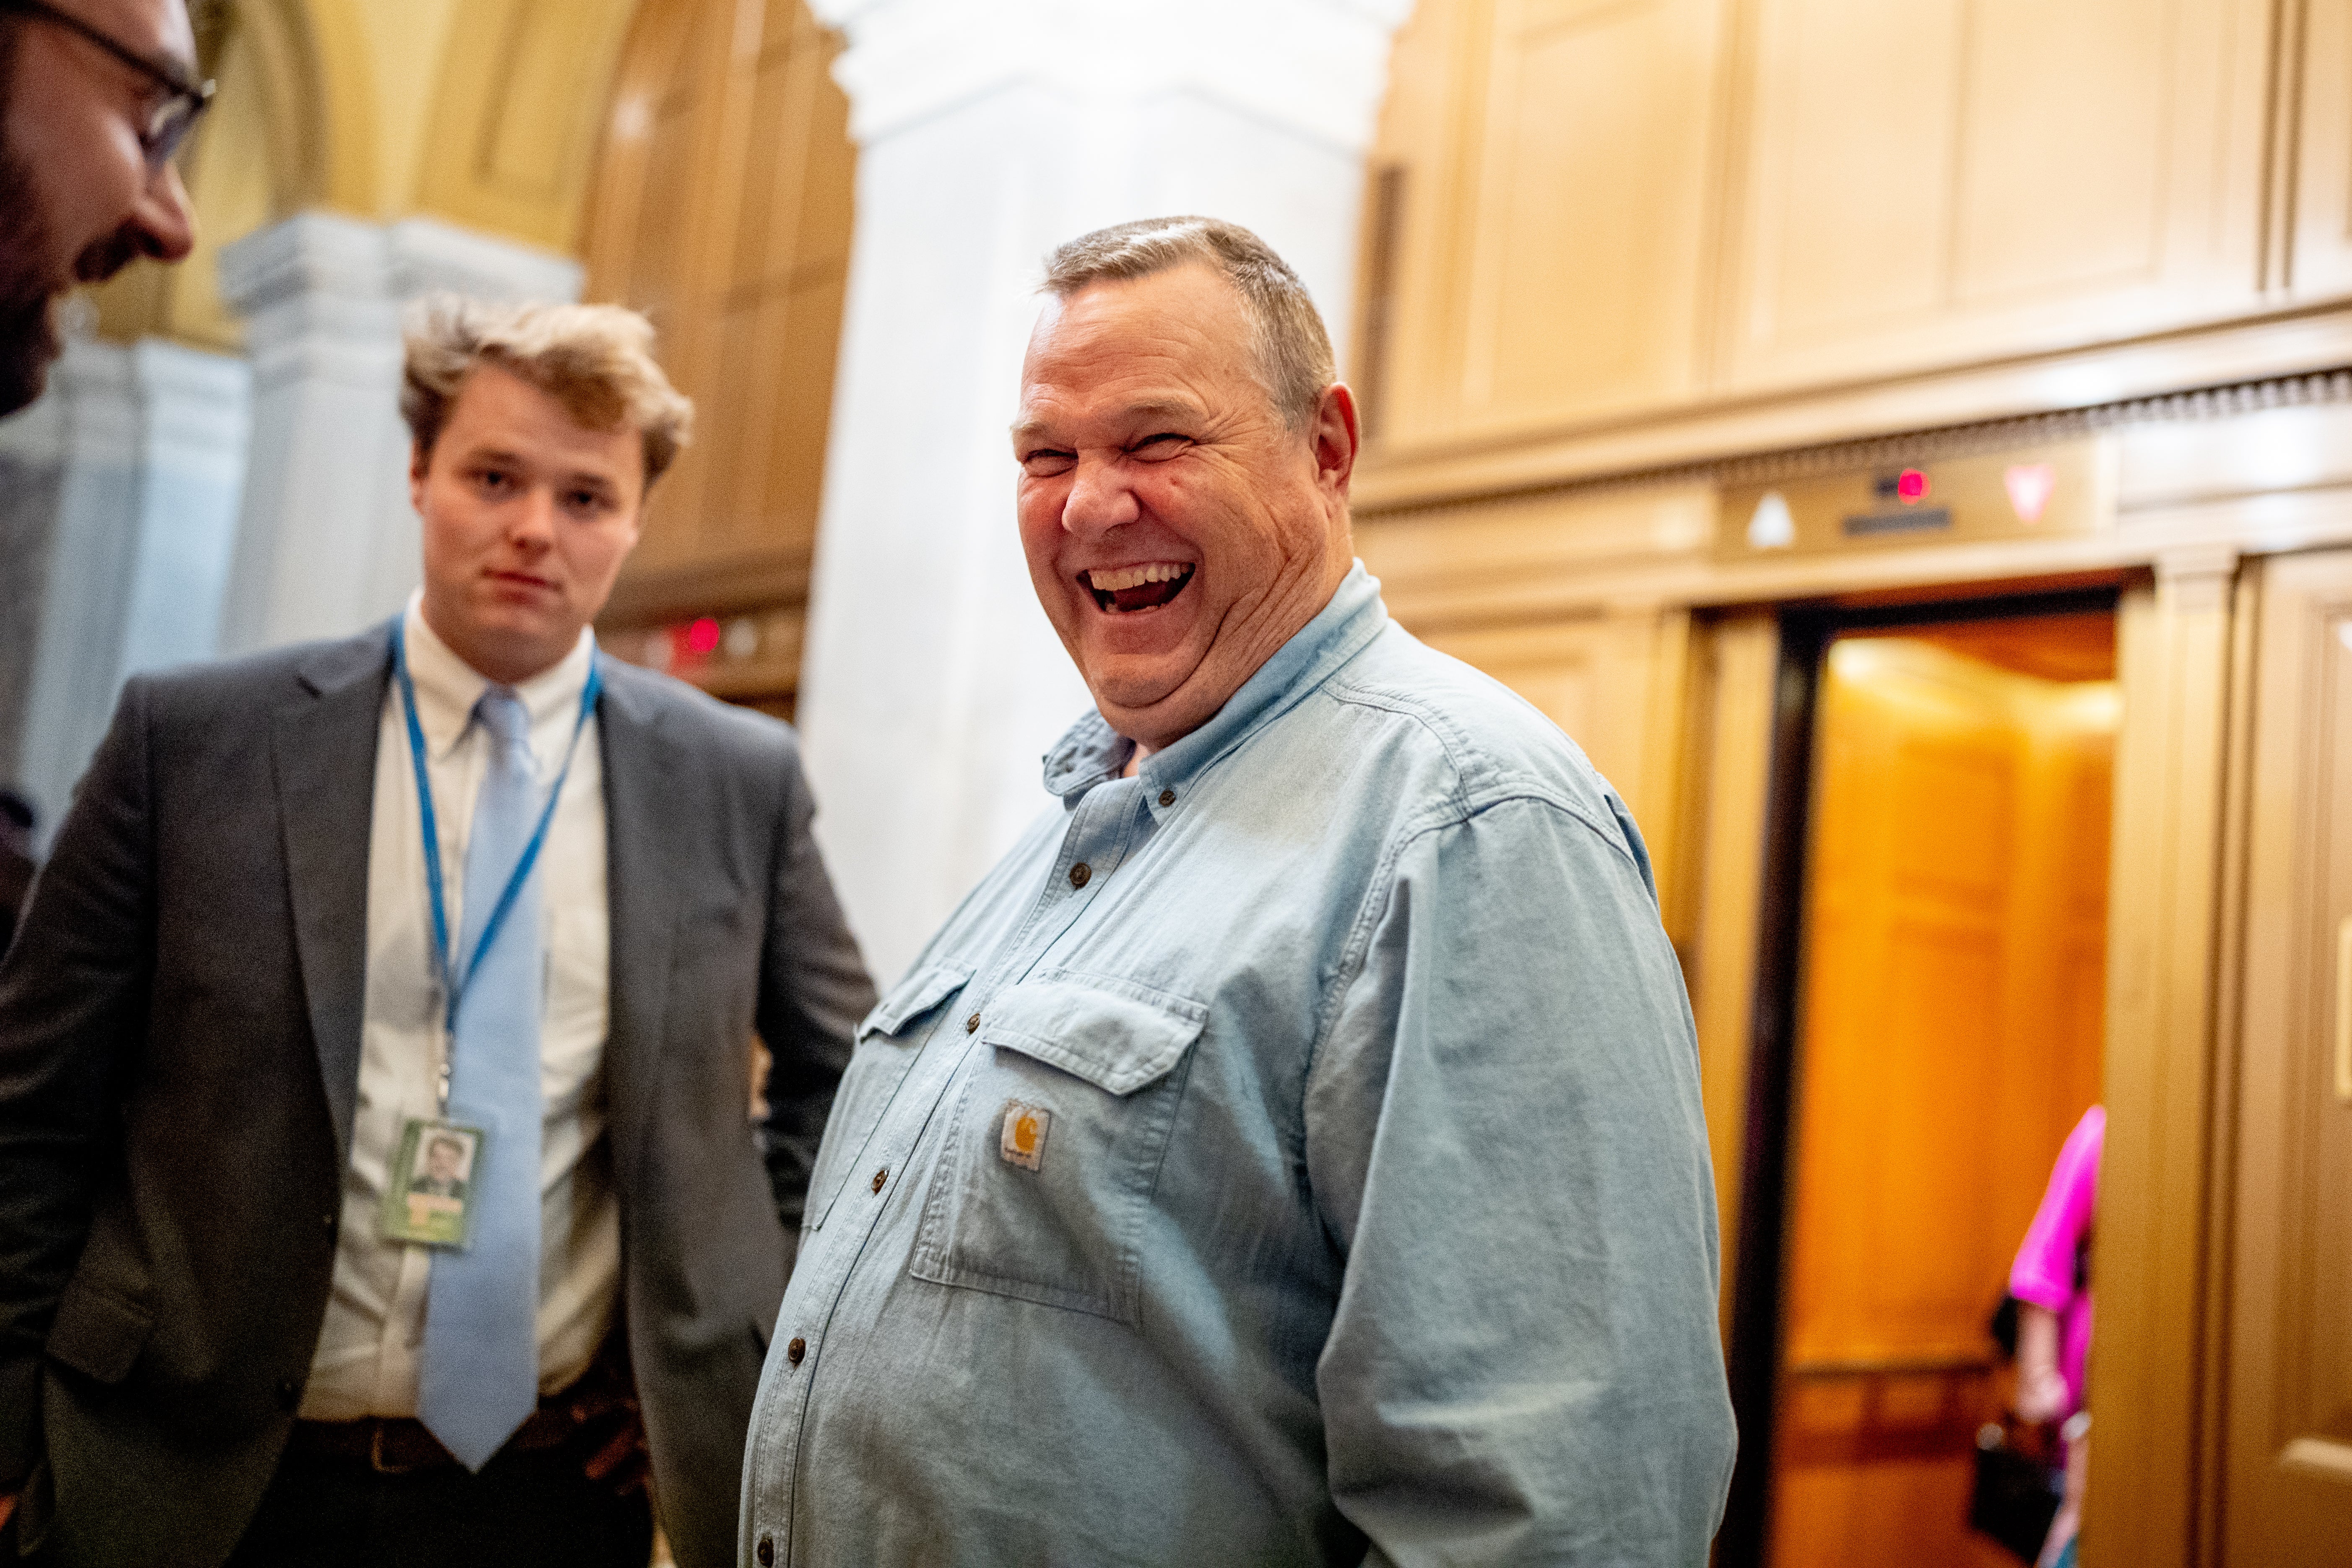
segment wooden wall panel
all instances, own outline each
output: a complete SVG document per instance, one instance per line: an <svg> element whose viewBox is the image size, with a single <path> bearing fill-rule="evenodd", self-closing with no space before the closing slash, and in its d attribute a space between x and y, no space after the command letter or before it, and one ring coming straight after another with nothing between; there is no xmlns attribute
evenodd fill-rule
<svg viewBox="0 0 2352 1568"><path fill-rule="evenodd" d="M1468 429L1583 416L1685 395L1696 385L1702 233L1722 16L1719 0L1500 0L1494 11L1484 121L1472 131L1478 178L1469 226L1463 425Z"/></svg>
<svg viewBox="0 0 2352 1568"><path fill-rule="evenodd" d="M2314 1568L2352 1561L2352 552L2279 559L2263 568L2254 710L2238 1131L2223 1563L2232 1568Z"/></svg>
<svg viewBox="0 0 2352 1568"><path fill-rule="evenodd" d="M2211 318L2256 306L2268 8L2224 0L1753 0L1756 40L1741 174L1746 195L1727 336L1727 388L1752 390L2055 348Z"/></svg>
<svg viewBox="0 0 2352 1568"><path fill-rule="evenodd" d="M2159 283L2165 258L2168 167L2182 161L2201 172L2214 147L2196 137L2211 116L2182 112L2181 95L2193 88L2169 68L2176 27L2187 21L2180 0L2116 0L2053 5L2047 0L1973 0L1964 51L1953 192L1951 280L1955 304L1970 309Z"/></svg>
<svg viewBox="0 0 2352 1568"><path fill-rule="evenodd" d="M590 297L629 302L654 319L670 374L698 402L696 440L655 492L646 534L606 612L605 629L614 647L747 700L785 700L796 683L797 640L814 539L851 233L854 153L846 133L847 100L829 74L840 44L795 0L651 0L637 17L611 109L587 243ZM674 625L707 615L730 618L717 645L683 658Z"/></svg>
<svg viewBox="0 0 2352 1568"><path fill-rule="evenodd" d="M1916 321L1940 305L1953 212L1946 192L1960 103L1958 58L1965 35L1966 0L1916 0L1895 5L1870 0L1765 0L1758 16L1751 117L1743 127L1749 217L1745 232L1742 363L1779 345L1811 342Z"/></svg>
<svg viewBox="0 0 2352 1568"><path fill-rule="evenodd" d="M1376 224L1362 236L1357 298L1363 318L1351 340L1350 382L1368 398L1363 411L1366 437L1375 448L1394 439L1421 440L1450 433L1458 416L1460 339L1456 313L1443 304L1457 292L1462 237L1454 221L1455 193L1470 171L1459 142L1465 103L1475 78L1471 40L1482 37L1475 0L1419 0L1393 41L1390 78L1370 163L1372 183L1365 210ZM1382 213L1382 185L1393 208Z"/></svg>
<svg viewBox="0 0 2352 1568"><path fill-rule="evenodd" d="M1728 0L1426 0L1398 41L1396 81L1373 160L1405 171L1387 346L1380 438L1399 446L1649 407L1692 395L1699 386L1708 220L1717 147Z"/></svg>
<svg viewBox="0 0 2352 1568"><path fill-rule="evenodd" d="M2099 1300L2089 1394L2097 1423L2084 1508L2084 1568L2183 1568L2203 1561L2197 1545L2208 1503L2200 1456L2207 1424L2204 1326L2210 1280L2209 1205L2211 1200L2217 945L2223 919L2224 754L2229 735L2235 555L2200 550L2159 563L2156 588L2126 592L2119 618L2119 661L2126 719L2117 754L2104 1099L2109 1113L2098 1200Z"/></svg>
<svg viewBox="0 0 2352 1568"><path fill-rule="evenodd" d="M1769 612L1734 615L1702 627L1695 665L1697 723L1685 779L1698 829L1690 836L1683 881L1694 889L1693 907L1669 929L1684 956L1699 1041L1702 1083L1722 1241L1720 1315L1727 1345L1733 1309L1750 1076L1764 837L1779 657L1778 623Z"/></svg>
<svg viewBox="0 0 2352 1568"><path fill-rule="evenodd" d="M1760 438L1773 408L1895 377L1993 375L2036 356L2121 352L2157 334L2210 328L2276 307L2275 219L2295 149L2273 121L2304 75L2296 0L1424 0L1397 42L1394 84L1373 157L1397 219L1367 251L1381 363L1355 367L1378 392L1367 493L1428 498L1580 472L1639 466L1661 446L1687 459L1694 416ZM2352 0L2308 0L2314 17L2302 185L2309 289L2352 285L2351 56L2333 42ZM2036 407L2054 392L2021 368L2008 382ZM2327 285L2318 249L2338 236L2344 275Z"/></svg>
<svg viewBox="0 0 2352 1568"><path fill-rule="evenodd" d="M2352 0L2295 0L2281 9L2288 27L2282 49L2281 86L2291 94L2276 118L2290 157L2284 179L2284 222L2276 226L2285 253L2279 269L2292 297L2306 301L2352 293Z"/></svg>
<svg viewBox="0 0 2352 1568"><path fill-rule="evenodd" d="M597 124L635 0L471 0L457 8L417 170L416 206L469 226L569 252L579 244L582 207L593 170Z"/></svg>

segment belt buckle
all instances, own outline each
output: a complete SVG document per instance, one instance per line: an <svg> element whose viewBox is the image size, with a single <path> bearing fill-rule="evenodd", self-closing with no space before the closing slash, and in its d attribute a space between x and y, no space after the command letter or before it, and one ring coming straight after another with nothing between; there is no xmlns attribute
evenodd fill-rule
<svg viewBox="0 0 2352 1568"><path fill-rule="evenodd" d="M430 1460L414 1464L398 1464L388 1461L384 1454L385 1435L392 1424L384 1418L377 1417L373 1420L369 1456L372 1469L378 1474L394 1476L405 1475L426 1467Z"/></svg>

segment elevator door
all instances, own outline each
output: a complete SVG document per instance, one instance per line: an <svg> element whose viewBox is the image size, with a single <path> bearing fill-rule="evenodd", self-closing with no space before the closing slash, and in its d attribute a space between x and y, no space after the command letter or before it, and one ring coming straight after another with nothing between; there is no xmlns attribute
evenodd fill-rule
<svg viewBox="0 0 2352 1568"><path fill-rule="evenodd" d="M1987 1325L2061 1142L2098 1094L2113 748L2118 715L2111 615L2095 613L1845 636L1830 644L1820 689L1812 838L1809 848L1780 1355L1776 1396L1770 1559L1776 1568L1882 1568L1889 1563L2007 1568L2014 1562L1965 1526L1975 1435L2008 1396Z"/></svg>

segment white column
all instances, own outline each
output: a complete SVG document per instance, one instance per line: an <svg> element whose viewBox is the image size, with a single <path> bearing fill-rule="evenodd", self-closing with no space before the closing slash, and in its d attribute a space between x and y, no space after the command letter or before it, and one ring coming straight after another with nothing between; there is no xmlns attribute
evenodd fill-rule
<svg viewBox="0 0 2352 1568"><path fill-rule="evenodd" d="M107 722L122 679L136 671L209 658L215 653L246 447L248 372L243 361L150 339L128 347L73 337L42 400L0 427L0 467L10 492L5 545L14 587L0 646L0 732L10 773L41 808L44 837L55 826Z"/></svg>
<svg viewBox="0 0 2352 1568"><path fill-rule="evenodd" d="M856 230L799 707L824 851L877 976L894 977L962 895L1045 805L1038 758L1089 701L1031 590L1016 534L1008 428L1045 256L1054 245L1108 223L1184 212L1226 218L1257 231L1300 272L1337 338L1347 330L1363 158L1384 88L1390 36L1411 0L813 0L818 16L847 34L835 74L850 96L859 154Z"/></svg>
<svg viewBox="0 0 2352 1568"><path fill-rule="evenodd" d="M246 651L308 638L344 636L395 611L418 579L418 526L407 499L408 437L398 415L401 311L409 301L440 289L485 298L569 300L578 298L583 271L573 260L422 217L385 226L321 210L298 215L224 247L219 260L222 294L246 321L256 384L247 479L222 631L224 651Z"/></svg>

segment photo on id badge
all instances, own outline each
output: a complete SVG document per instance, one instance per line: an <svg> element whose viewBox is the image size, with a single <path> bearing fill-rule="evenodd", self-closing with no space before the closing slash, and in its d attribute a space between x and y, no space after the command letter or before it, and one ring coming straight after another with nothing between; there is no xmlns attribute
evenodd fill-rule
<svg viewBox="0 0 2352 1568"><path fill-rule="evenodd" d="M444 1121L412 1118L407 1121L386 1188L380 1227L385 1239L443 1247L464 1248L470 1238L472 1174L486 1135L481 1130Z"/></svg>

